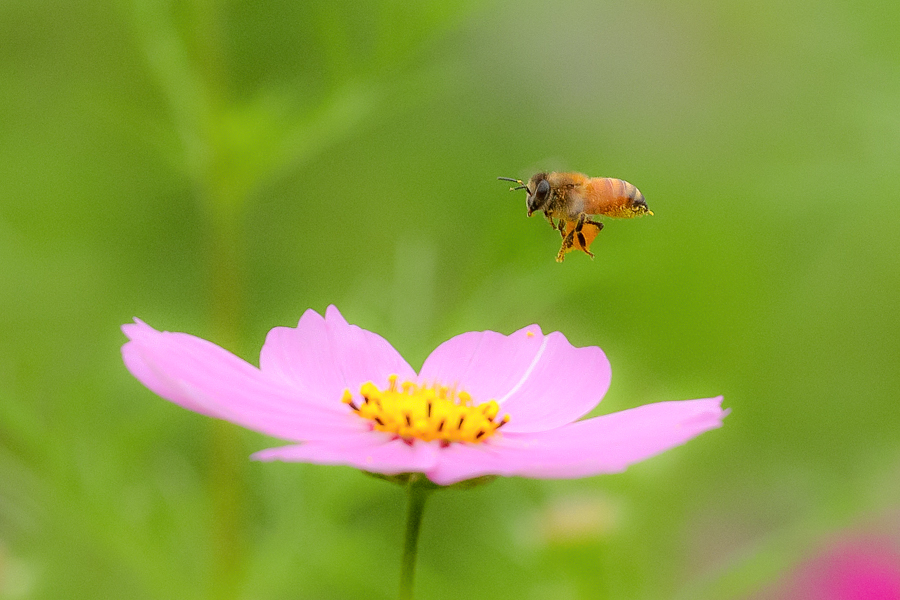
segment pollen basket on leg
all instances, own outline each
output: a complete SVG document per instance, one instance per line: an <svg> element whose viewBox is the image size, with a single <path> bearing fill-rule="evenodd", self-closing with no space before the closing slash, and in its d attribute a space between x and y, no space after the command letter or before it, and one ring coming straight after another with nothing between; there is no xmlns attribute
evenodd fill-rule
<svg viewBox="0 0 900 600"><path fill-rule="evenodd" d="M345 390L341 400L361 417L371 421L373 429L395 434L408 442L418 439L426 442L437 440L445 444L456 442L480 443L489 438L510 419L508 415L498 420L499 404L493 400L476 404L468 393L443 385L420 385L406 381L398 385L398 376L390 375L388 388L382 390L370 382L363 384L360 389L361 403L356 403L350 390Z"/></svg>

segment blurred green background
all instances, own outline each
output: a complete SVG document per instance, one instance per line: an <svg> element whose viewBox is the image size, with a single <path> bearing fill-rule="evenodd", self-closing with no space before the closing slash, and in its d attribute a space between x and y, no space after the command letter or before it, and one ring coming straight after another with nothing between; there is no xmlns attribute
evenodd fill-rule
<svg viewBox="0 0 900 600"><path fill-rule="evenodd" d="M337 305L349 321L382 334L417 368L437 343L466 330L512 331L535 322L579 345L600 345L611 359L614 383L598 414L656 401L723 395L732 412L723 428L620 474L572 481L501 480L473 491L437 494L424 518L417 582L418 598L633 599L749 598L773 585L840 531L871 530L900 544L900 233L897 176L900 153L900 5L877 1L589 2L334 2L160 1L44 3L13 0L0 4L0 598L323 599L396 597L403 516L403 491L344 467L250 463L248 454L279 442L190 413L153 396L120 363L121 325L137 315L156 328L188 332L213 340L255 363L267 329L295 323L305 309ZM540 218L525 219L524 192L510 193L497 176L527 177L541 168L624 178L641 188L656 216L609 223L594 245L595 261L573 252L562 265L553 262L560 240Z"/></svg>

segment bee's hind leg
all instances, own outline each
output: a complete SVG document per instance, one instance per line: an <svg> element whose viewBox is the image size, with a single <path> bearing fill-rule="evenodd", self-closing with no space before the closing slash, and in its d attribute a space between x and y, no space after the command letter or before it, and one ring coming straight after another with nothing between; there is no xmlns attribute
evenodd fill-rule
<svg viewBox="0 0 900 600"><path fill-rule="evenodd" d="M583 232L583 227L586 225L591 225L597 228L597 234L603 229L603 223L594 221L584 213L581 213L573 231L577 237L580 249L593 258L595 255L588 250L588 243Z"/></svg>
<svg viewBox="0 0 900 600"><path fill-rule="evenodd" d="M557 256L557 262L562 262L566 253L572 250L573 246L581 250L593 259L594 255L588 249L590 244L603 227L602 223L594 221L585 213L580 213L576 221L561 221L561 227L560 231L562 234L564 225L574 223L570 231L563 236L563 241L559 252ZM588 239L585 235L584 228L585 224L595 227L597 231Z"/></svg>
<svg viewBox="0 0 900 600"><path fill-rule="evenodd" d="M565 255L573 245L573 237L570 232L563 240L562 244L556 258L556 262L563 262Z"/></svg>
<svg viewBox="0 0 900 600"><path fill-rule="evenodd" d="M591 218L582 212L576 225L576 229L580 231L584 225L592 225L596 227L598 232L603 229L603 223L592 220Z"/></svg>
<svg viewBox="0 0 900 600"><path fill-rule="evenodd" d="M564 230L566 221L560 218L559 225L559 231L563 239L561 245L560 249L556 258L556 262L563 262L565 255L572 247L574 245L576 232L583 241L583 236L580 232L578 225L566 234L564 234Z"/></svg>

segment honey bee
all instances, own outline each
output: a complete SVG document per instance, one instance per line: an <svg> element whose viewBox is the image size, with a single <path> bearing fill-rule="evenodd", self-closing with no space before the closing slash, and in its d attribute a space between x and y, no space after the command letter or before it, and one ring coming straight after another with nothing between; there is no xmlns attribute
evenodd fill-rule
<svg viewBox="0 0 900 600"><path fill-rule="evenodd" d="M641 192L632 184L620 179L598 177L592 178L580 173L570 172L541 172L532 176L527 184L519 179L499 177L499 180L509 181L519 184L510 191L525 189L527 193L526 203L529 217L536 211L542 211L553 228L559 232L563 240L556 261L562 262L566 253L578 249L593 257L589 249L590 245L603 227L603 223L592 220L591 215L619 218L631 218L647 214L652 215Z"/></svg>

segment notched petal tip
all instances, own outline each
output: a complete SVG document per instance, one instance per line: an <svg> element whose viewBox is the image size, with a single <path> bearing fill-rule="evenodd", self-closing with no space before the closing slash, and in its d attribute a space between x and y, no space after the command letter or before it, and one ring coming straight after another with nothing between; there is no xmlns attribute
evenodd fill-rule
<svg viewBox="0 0 900 600"><path fill-rule="evenodd" d="M121 327L122 332L131 340L143 333L153 332L160 333L137 317L134 317L132 323L123 324Z"/></svg>
<svg viewBox="0 0 900 600"><path fill-rule="evenodd" d="M325 317L326 322L329 321L334 320L345 325L349 324L335 305L331 304L326 309L325 313Z"/></svg>
<svg viewBox="0 0 900 600"><path fill-rule="evenodd" d="M730 414L731 408L724 409L721 405L725 397L720 395L716 397L691 401L697 403L698 407L696 414L681 421L683 426L706 426L717 427L721 426L723 419Z"/></svg>
<svg viewBox="0 0 900 600"><path fill-rule="evenodd" d="M543 337L543 333L541 327L537 324L532 324L517 331L512 334L514 336L519 335L523 335L527 338L539 338Z"/></svg>
<svg viewBox="0 0 900 600"><path fill-rule="evenodd" d="M305 310L298 321L297 325L293 328L301 327L305 322L317 322L324 321L324 316L318 313L315 309L310 308ZM279 330L279 327L274 328Z"/></svg>

